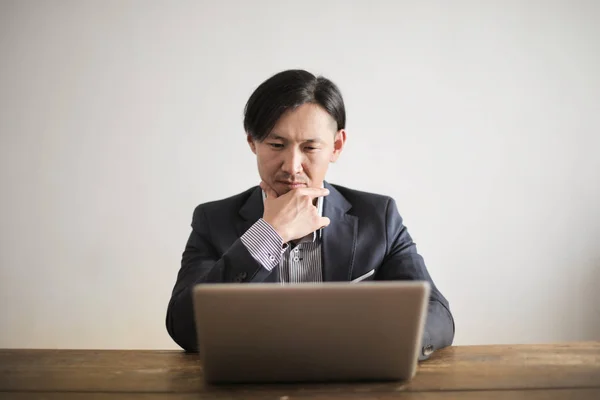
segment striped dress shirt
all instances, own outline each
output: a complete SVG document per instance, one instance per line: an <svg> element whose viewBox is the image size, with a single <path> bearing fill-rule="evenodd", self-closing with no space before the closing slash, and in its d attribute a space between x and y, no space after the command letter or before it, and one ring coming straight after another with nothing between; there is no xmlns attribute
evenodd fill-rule
<svg viewBox="0 0 600 400"><path fill-rule="evenodd" d="M322 282L322 270L321 247L322 243L321 230L314 232L295 243L284 243L282 239L272 226L261 218L242 235L240 239L254 259L270 272L274 267L279 267L279 283ZM318 197L317 202L318 215L322 217L323 209L323 197ZM265 196L263 191L263 201Z"/></svg>

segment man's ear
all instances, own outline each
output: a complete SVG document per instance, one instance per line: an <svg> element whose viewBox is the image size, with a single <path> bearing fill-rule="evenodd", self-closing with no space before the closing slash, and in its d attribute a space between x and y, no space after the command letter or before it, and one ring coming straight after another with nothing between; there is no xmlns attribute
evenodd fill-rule
<svg viewBox="0 0 600 400"><path fill-rule="evenodd" d="M337 131L334 138L334 149L330 158L330 162L336 162L340 155L345 145L347 137L346 131L344 129L340 129L342 130Z"/></svg>
<svg viewBox="0 0 600 400"><path fill-rule="evenodd" d="M251 135L247 134L247 141L253 153L256 154L256 145Z"/></svg>

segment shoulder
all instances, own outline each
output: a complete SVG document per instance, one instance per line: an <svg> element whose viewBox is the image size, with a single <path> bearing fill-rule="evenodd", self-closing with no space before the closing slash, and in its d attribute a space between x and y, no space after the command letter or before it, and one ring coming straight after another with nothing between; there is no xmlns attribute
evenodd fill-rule
<svg viewBox="0 0 600 400"><path fill-rule="evenodd" d="M361 225L366 226L366 230L372 235L377 235L383 229L386 233L386 240L395 240L399 237L412 243L412 239L408 234L402 217L399 212L395 199L392 196L356 190L337 185L330 185L335 188L348 202L351 206L349 213L356 216L365 222Z"/></svg>
<svg viewBox="0 0 600 400"><path fill-rule="evenodd" d="M387 195L357 190L335 184L330 184L351 204L353 212L371 210L383 214L390 205L395 203L393 198Z"/></svg>
<svg viewBox="0 0 600 400"><path fill-rule="evenodd" d="M243 192L221 199L199 204L194 211L194 219L196 219L203 214L208 215L218 215L222 216L238 212L240 208L244 205L253 192L258 188L258 186L254 186Z"/></svg>

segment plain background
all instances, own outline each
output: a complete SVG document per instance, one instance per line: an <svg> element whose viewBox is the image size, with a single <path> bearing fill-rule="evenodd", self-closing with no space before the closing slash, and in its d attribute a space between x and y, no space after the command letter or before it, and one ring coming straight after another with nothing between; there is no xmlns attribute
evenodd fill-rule
<svg viewBox="0 0 600 400"><path fill-rule="evenodd" d="M255 161L245 141L241 118L246 100L258 84L280 70L300 67L327 76L339 84L347 104L349 141L340 161L332 166L327 180L354 188L392 195L436 283L449 300L457 323L456 344L523 343L600 339L600 3L593 1L256 1L1 1L0 6L0 347L85 348L176 348L164 329L165 312L189 232L193 208L200 203L230 196L258 183Z"/></svg>

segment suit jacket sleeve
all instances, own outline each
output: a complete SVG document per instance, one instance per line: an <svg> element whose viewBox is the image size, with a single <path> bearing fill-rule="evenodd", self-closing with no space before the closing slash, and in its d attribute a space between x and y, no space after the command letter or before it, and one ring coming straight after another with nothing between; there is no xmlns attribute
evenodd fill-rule
<svg viewBox="0 0 600 400"><path fill-rule="evenodd" d="M455 329L454 320L450 310L448 301L437 288L428 272L422 256L417 251L416 246L403 223L402 219L398 212L395 201L390 199L387 206L386 215L386 229L387 243L386 256L378 272L376 279L391 280L416 280L429 281L431 289L426 322L422 340L421 360L428 358L433 351L451 345L454 337Z"/></svg>
<svg viewBox="0 0 600 400"><path fill-rule="evenodd" d="M167 308L166 323L167 331L175 342L187 351L198 351L198 346L193 307L192 294L193 287L197 284L204 283L247 282L261 282L272 272L264 268L250 253L239 238L222 254L218 252L211 237L210 228L203 207L199 206L195 210L192 223L192 230L183 253L181 265L173 291Z"/></svg>

